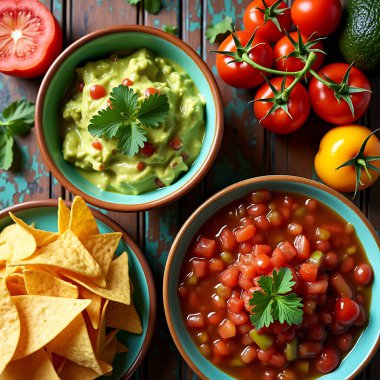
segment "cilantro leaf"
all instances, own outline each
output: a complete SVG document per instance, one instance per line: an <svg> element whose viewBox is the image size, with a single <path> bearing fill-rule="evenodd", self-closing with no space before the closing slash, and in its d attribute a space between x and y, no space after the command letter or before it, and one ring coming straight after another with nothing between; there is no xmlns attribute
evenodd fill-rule
<svg viewBox="0 0 380 380"><path fill-rule="evenodd" d="M7 170L11 167L13 159L13 145L14 141L13 137L6 132L1 126L0 128L0 169Z"/></svg>
<svg viewBox="0 0 380 380"><path fill-rule="evenodd" d="M293 293L289 293L294 285L292 271L288 268L280 268L279 271L273 270L273 276L261 276L258 282L263 291L255 291L249 302L253 307L250 319L252 324L258 329L264 326L268 327L272 323L277 320L281 323L287 322L289 324L298 324L302 322L303 314L302 305L302 299Z"/></svg>
<svg viewBox="0 0 380 380"><path fill-rule="evenodd" d="M211 25L207 26L206 32L205 34L207 39L212 43L214 43L218 35L223 34L224 34L229 31L232 32L233 30L232 22L232 18L230 17L226 17L225 19L218 23L214 25Z"/></svg>
<svg viewBox="0 0 380 380"><path fill-rule="evenodd" d="M147 127L157 127L160 123L164 121L169 110L169 106L167 96L162 94L154 93L154 94L144 99L142 103L138 112L137 117L142 124Z"/></svg>
<svg viewBox="0 0 380 380"><path fill-rule="evenodd" d="M122 114L118 112L114 112L110 107L105 109L101 110L95 115L91 118L90 123L88 127L90 134L103 138L110 139L115 137L120 127L122 127L125 123L125 118Z"/></svg>
<svg viewBox="0 0 380 380"><path fill-rule="evenodd" d="M301 324L303 315L302 307L303 305L300 298L296 294L292 293L294 294L290 294L282 296L277 296L274 300L273 306L273 310L274 318L281 323L287 322L289 325L294 324Z"/></svg>
<svg viewBox="0 0 380 380"><path fill-rule="evenodd" d="M127 155L132 156L138 152L140 148L144 146L144 142L148 140L145 135L145 131L136 123L132 122L130 126L126 127L125 126L119 129L117 133L118 142L118 146L121 151Z"/></svg>
<svg viewBox="0 0 380 380"><path fill-rule="evenodd" d="M134 92L132 88L121 84L111 90L110 96L110 100L112 105L112 109L114 109L122 114L126 118L132 118L136 110L138 102L138 95Z"/></svg>
<svg viewBox="0 0 380 380"><path fill-rule="evenodd" d="M170 34L177 36L178 34L178 27L173 25L164 25L163 30L164 28L164 31Z"/></svg>
<svg viewBox="0 0 380 380"><path fill-rule="evenodd" d="M100 110L97 114L92 117L88 126L88 130L91 135L106 139L115 139L118 147L123 153L129 156L135 155L144 144L147 139L145 135L147 128L156 128L166 119L169 109L168 99L166 95L157 93L151 95L140 102L137 95L131 87L120 85L112 89L110 96L112 107Z"/></svg>
<svg viewBox="0 0 380 380"><path fill-rule="evenodd" d="M161 0L144 0L144 7L147 12L153 14L158 14L162 6L162 4ZM128 3L132 5L136 5L142 1L140 0L127 0Z"/></svg>
<svg viewBox="0 0 380 380"><path fill-rule="evenodd" d="M279 294L284 294L290 292L295 283L292 272L287 268L280 268L278 272L276 271L273 272L273 281L275 292Z"/></svg>
<svg viewBox="0 0 380 380"><path fill-rule="evenodd" d="M34 115L35 107L33 103L31 103L24 99L20 100L12 103L5 108L2 113L2 117L0 121L0 125L5 126L9 133L13 135L18 134L18 135L27 133L34 123Z"/></svg>
<svg viewBox="0 0 380 380"><path fill-rule="evenodd" d="M155 15L158 14L162 6L162 4L161 0L144 0L144 8L148 13L155 14Z"/></svg>
<svg viewBox="0 0 380 380"><path fill-rule="evenodd" d="M271 296L259 291L255 291L253 294L253 298L250 299L250 304L255 306L252 310L252 314L250 316L251 323L258 329L262 328L264 326L269 326L273 322L272 307L273 300Z"/></svg>

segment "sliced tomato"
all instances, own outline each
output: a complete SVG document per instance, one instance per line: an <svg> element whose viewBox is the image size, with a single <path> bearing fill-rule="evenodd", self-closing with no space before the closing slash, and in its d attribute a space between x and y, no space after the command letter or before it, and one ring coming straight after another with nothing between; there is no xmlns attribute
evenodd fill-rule
<svg viewBox="0 0 380 380"><path fill-rule="evenodd" d="M45 73L62 49L62 31L57 21L49 10L43 4L36 0L2 0L0 3L0 72L8 75L20 77L36 77Z"/></svg>

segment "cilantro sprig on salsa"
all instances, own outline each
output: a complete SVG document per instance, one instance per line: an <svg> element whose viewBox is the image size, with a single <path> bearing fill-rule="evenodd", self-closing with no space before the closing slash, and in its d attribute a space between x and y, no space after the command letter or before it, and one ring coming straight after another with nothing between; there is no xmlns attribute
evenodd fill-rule
<svg viewBox="0 0 380 380"><path fill-rule="evenodd" d="M140 102L137 95L132 88L123 85L119 85L112 90L110 94L110 101L112 106L101 110L91 118L88 130L92 135L107 139L115 139L120 150L125 154L129 156L135 155L147 140L146 136L146 130L150 128L157 128L166 119L169 109L169 105L167 96L157 92L149 96Z"/></svg>
<svg viewBox="0 0 380 380"><path fill-rule="evenodd" d="M250 318L253 325L258 329L263 327L267 327L276 320L282 323L286 322L290 325L295 324L301 324L303 315L302 306L303 308L302 299L295 294L290 292L295 284L293 280L292 271L288 268L281 268L277 271L273 269L273 276L261 276L258 282L263 291L255 291L250 301L250 305L254 306Z"/></svg>

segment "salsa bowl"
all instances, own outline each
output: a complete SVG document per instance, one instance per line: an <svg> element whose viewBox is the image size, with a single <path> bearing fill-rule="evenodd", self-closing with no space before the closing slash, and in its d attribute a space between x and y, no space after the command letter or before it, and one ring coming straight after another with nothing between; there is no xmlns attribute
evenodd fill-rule
<svg viewBox="0 0 380 380"><path fill-rule="evenodd" d="M248 378L247 375L254 373L260 376L258 369L274 371L269 379L288 379L318 378L323 380L352 379L367 365L378 348L380 341L380 314L377 304L380 294L380 281L376 274L380 272L380 250L379 240L373 228L361 212L352 203L339 193L320 183L307 179L291 176L264 176L239 182L222 190L203 203L187 220L176 237L169 253L164 275L163 292L165 312L171 334L178 349L191 368L203 379L216 379L224 380ZM249 302L257 288L257 278L265 274L270 275L275 268L291 267L293 278L301 279L301 295L306 301L316 299L308 304L314 306L310 309L304 308L304 316L309 322L317 318L318 327L322 325L323 338L312 338L307 330L309 326L301 324L301 336L297 342L298 326L293 326L288 330L280 330L280 333L293 330L293 335L282 342L281 348L274 349L273 343L279 332L253 327L247 316L243 323L234 317L249 312L253 307ZM303 265L299 261L305 251L294 242L290 244L295 245L288 252L282 242L291 239L290 234L294 237L301 232L308 236L310 231L317 232L315 226L317 222L307 225L295 220L294 211L290 213L290 219L286 219L277 201L280 194L285 205L287 198L282 194L287 194L293 204L298 206L290 210L303 209L307 211L300 214L305 222L309 215L322 226L318 231L325 234L323 220L316 213L312 214L311 210L322 210L330 219L324 220L325 224L334 222L332 215L341 220L347 228L344 234L351 234L351 239L356 239L357 245L363 247L363 255L358 263L353 263L358 257L352 259L349 252L343 257L335 243L343 234L337 230L331 234L331 248L322 247L322 243L314 242L309 244L320 244L321 248L314 248L303 258L308 265L312 264L325 273L307 280L301 272ZM346 331L351 334L351 345L345 349L347 354L337 367L330 367L329 373L320 373L316 375L315 369L303 376L291 366L289 371L294 373L289 377L282 377L279 373L294 359L284 360L289 358L285 348L295 340L295 358L306 358L305 353L299 342L316 339L319 345L326 337L327 331L332 331L333 324L337 335L329 334L326 343L335 350L338 359L340 354L335 345L341 350L343 346L335 336ZM346 297L343 292L338 296L335 278L342 273L347 273L341 277L350 276L355 278L356 268L368 261L375 274L372 284L372 299L368 294L366 307L369 315L367 326L363 323L360 331L356 331L360 315L358 306L354 319L348 322L338 313L336 304ZM268 197L265 214L277 209L287 222L283 237L278 240L269 241L279 230L279 225L275 227L276 219L273 220L273 229L264 230L257 223L253 215L258 211L253 208L251 214L247 213L250 206L240 215L240 205L244 203L244 198L252 207L265 201L247 201L253 199L252 193L268 190L274 194L272 200ZM252 363L251 372L246 371L244 376L227 368L226 364L230 358L235 367L241 367L246 363ZM320 372L326 362L320 365L325 348L321 346L319 354L314 353L315 361L308 364L306 368L316 368ZM273 363L272 368L281 368L278 372L254 361L271 361L275 356L263 357L272 350L282 350ZM241 256L251 256L257 273L249 277L250 268ZM221 234L228 228L235 240L231 246L239 247L226 250L228 245L227 234ZM360 286L346 288L347 292L352 292L351 298L357 299L355 294L367 288ZM262 341L256 340L257 336L268 336L272 339L265 349L261 347ZM246 345L253 345L255 352L249 357L243 354ZM325 285L325 291L315 291L310 287L317 282L321 286ZM267 264L266 265L259 250L269 249ZM347 263L351 260L353 268L346 268L350 273L343 271L342 261ZM230 303L235 296L242 301L237 311L232 308L240 303ZM308 205L307 201L299 206L301 199L314 199L318 203ZM226 271L234 265L234 271L229 271L228 276L218 275ZM249 240L240 233L253 232ZM289 224L295 225L300 232L291 231ZM277 265L276 261L282 254L284 263ZM321 241L329 241L329 237L320 235ZM243 251L247 242L251 245L247 252ZM240 219L238 227L230 221ZM251 284L246 287L243 281L249 279ZM251 291L247 305L246 293ZM245 219L253 219L255 223L250 223ZM235 270L239 276L233 279ZM218 320L214 318L217 314L221 314ZM280 329L287 325L281 325L276 324ZM322 319L326 315L331 321ZM250 329L262 331L252 333ZM217 280L220 284L215 285L215 275ZM217 340L224 341L223 345L219 344ZM339 261L332 263L332 257ZM235 361L235 355L237 355L239 364ZM204 261L207 265L197 265ZM222 293L217 292L220 285ZM213 245L209 239L215 239ZM356 344L352 336L357 337ZM223 303L218 302L225 297ZM315 304L320 308L317 312ZM355 285L360 281L355 279ZM364 309L364 303L359 307ZM294 340L294 330L297 336ZM331 297L332 303L328 304ZM256 219L261 223L262 219ZM243 266L247 272L243 272ZM260 260L256 259L260 255Z"/></svg>
<svg viewBox="0 0 380 380"><path fill-rule="evenodd" d="M121 232L121 239L115 253L116 257L126 251L128 257L130 278L133 284L133 301L141 319L142 329L142 334L133 334L126 331L119 331L117 336L120 341L128 347L128 352L118 353L113 362L113 372L111 376L101 378L116 379L129 379L141 363L148 350L154 330L156 314L156 295L154 282L152 274L148 264L144 256L132 239L120 226L105 215L97 210L91 208L91 212L95 218L100 234L116 232ZM57 232L57 219L58 201L54 200L44 200L40 201L31 201L23 203L4 209L0 211L0 232L6 227L14 222L9 215L9 211L30 225L34 224L36 228L45 230L46 231ZM66 206L70 206L69 201Z"/></svg>
<svg viewBox="0 0 380 380"><path fill-rule="evenodd" d="M134 25L124 25L98 30L83 37L71 44L55 61L44 78L37 97L35 122L38 142L43 158L54 175L64 187L74 194L82 196L88 203L104 209L128 212L146 210L161 206L175 200L193 188L204 176L213 164L220 146L223 132L223 113L220 93L212 73L200 56L190 47L178 38L165 32L151 27ZM168 186L161 187L162 181L158 182L157 189L139 194L131 195L120 192L99 189L96 180L91 182L84 177L75 166L64 160L62 149L62 139L60 116L65 95L74 83L77 68L86 63L109 57L116 52L132 52L141 48L145 48L179 66L189 75L205 102L205 109L204 113L205 129L203 140L200 144L200 151L195 160L183 174Z"/></svg>

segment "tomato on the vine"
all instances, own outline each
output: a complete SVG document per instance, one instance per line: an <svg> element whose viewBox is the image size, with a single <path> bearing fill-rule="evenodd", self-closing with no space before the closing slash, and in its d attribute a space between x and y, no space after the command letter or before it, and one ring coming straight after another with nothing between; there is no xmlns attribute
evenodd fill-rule
<svg viewBox="0 0 380 380"><path fill-rule="evenodd" d="M252 88L257 86L264 82L264 79L262 71L256 69L245 62L231 62L235 58L225 55L217 54L216 61L217 70L222 80L231 86L239 88ZM250 48L248 56L255 62L268 68L272 66L273 60L273 54L271 46L265 41L256 35L252 42L252 48ZM232 35L230 35L220 44L218 51L225 51L233 53L237 51L236 45ZM243 46L247 44L252 36L253 32L251 31L242 30L235 33L235 35Z"/></svg>
<svg viewBox="0 0 380 380"><path fill-rule="evenodd" d="M287 101L288 109L288 114L284 109L278 108L272 113L269 112L275 103L260 101L260 99L264 99L273 98L275 94L268 84L266 83L259 88L255 97L254 108L254 112L257 119L263 127L275 133L282 134L286 134L295 131L303 125L308 117L310 110L309 98L306 90L301 83L298 82L292 90ZM274 77L270 82L276 90L280 91L283 79L280 77ZM288 88L295 78L286 77L285 88Z"/></svg>
<svg viewBox="0 0 380 380"><path fill-rule="evenodd" d="M299 41L299 36L297 31L289 33L290 38L286 35L280 38L275 45L273 49L274 56L275 68L278 70L295 72L304 69L305 63L299 58L292 56L286 57L290 54L296 50L292 43L290 39L291 37L297 44ZM318 70L322 65L324 61L324 55L320 52L314 52L317 56L316 60L311 67L314 70ZM323 45L321 41L317 41L310 49L315 50L313 49L323 50ZM308 43L308 38L302 35L301 35L303 43ZM309 53L305 53L305 60L306 58ZM309 78L310 74L307 75Z"/></svg>
<svg viewBox="0 0 380 380"><path fill-rule="evenodd" d="M371 130L363 126L357 125L348 125L334 128L328 131L326 135L321 139L319 150L315 157L315 169L318 176L324 183L337 190L343 192L353 192L356 188L356 166L361 164L362 168L358 190L365 189L374 183L378 178L380 173L367 167L369 175L367 174L363 165L366 156L380 156L380 141L374 134L370 137L366 145L361 159L358 163L336 169L348 161L356 157L364 141L370 135ZM380 160L367 162L380 170Z"/></svg>
<svg viewBox="0 0 380 380"><path fill-rule="evenodd" d="M291 7L291 17L294 23L305 36L311 36L314 32L316 37L327 36L336 30L340 21L342 10L342 6L339 0L295 0Z"/></svg>
<svg viewBox="0 0 380 380"><path fill-rule="evenodd" d="M276 16L278 25L277 25L269 18L265 23L265 14L261 11L265 11L266 7L262 0L254 0L249 4L244 13L243 20L245 29L253 31L257 28L257 34L271 43L275 42L284 34L284 30L289 31L291 28L291 20L290 11L284 1L280 2L278 6L267 11L269 16L273 18ZM278 0L266 0L265 2L268 7L272 7Z"/></svg>
<svg viewBox="0 0 380 380"><path fill-rule="evenodd" d="M358 92L347 94L351 99L354 111L354 116L348 104L343 98L338 100L333 90L328 87L316 78L312 79L309 86L309 93L313 110L320 118L330 123L339 125L352 123L362 117L369 107L371 96L370 90L371 88L368 78L358 69L352 66L348 79L348 85L351 87L361 88L369 91ZM322 68L318 73L324 79L332 80L338 84L342 81L349 67L347 63L332 63Z"/></svg>
<svg viewBox="0 0 380 380"><path fill-rule="evenodd" d="M35 77L44 74L48 69L53 61L58 55L62 48L62 31L57 21L49 10L40 2L36 0L30 0L26 1L18 0L1 0L0 5L0 72L8 75L20 77Z"/></svg>

